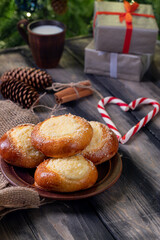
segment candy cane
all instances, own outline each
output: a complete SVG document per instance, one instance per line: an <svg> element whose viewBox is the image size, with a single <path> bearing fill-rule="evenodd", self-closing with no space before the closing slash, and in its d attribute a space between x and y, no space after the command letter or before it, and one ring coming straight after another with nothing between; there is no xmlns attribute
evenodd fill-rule
<svg viewBox="0 0 160 240"><path fill-rule="evenodd" d="M160 108L160 104L156 101L152 99L148 98L139 98L133 101L129 104L126 104L125 102L118 98L110 96L100 100L98 103L98 104L97 108L99 112L109 128L115 133L117 137L119 142L123 144L125 143L136 133L144 126L159 112ZM142 104L149 104L153 105L154 109L151 111L142 119L134 126L123 136L121 136L121 135L114 123L113 123L104 106L109 103L113 103L118 105L123 111L127 111L131 109L133 110L138 106Z"/></svg>

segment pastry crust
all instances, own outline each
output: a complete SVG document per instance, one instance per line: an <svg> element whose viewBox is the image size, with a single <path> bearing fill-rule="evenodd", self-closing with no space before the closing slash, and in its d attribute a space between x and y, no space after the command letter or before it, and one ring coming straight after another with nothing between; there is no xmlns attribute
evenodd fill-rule
<svg viewBox="0 0 160 240"><path fill-rule="evenodd" d="M43 161L45 156L31 145L31 133L35 125L31 124L24 124L13 128L8 131L1 137L0 142L0 154L4 160L12 165L25 168L34 168Z"/></svg>
<svg viewBox="0 0 160 240"><path fill-rule="evenodd" d="M77 155L65 158L53 159L48 159L41 163L36 169L34 177L35 181L34 185L39 188L42 189L49 191L64 192L72 192L77 191L88 188L95 184L97 180L98 176L98 172L94 164L90 161L86 159L81 155Z"/></svg>
<svg viewBox="0 0 160 240"><path fill-rule="evenodd" d="M97 165L110 159L117 153L118 149L118 141L116 136L113 132L112 130L111 130L105 125L99 122L93 121L90 122L90 123L93 129L93 136L91 141L89 145L82 151L82 155L86 158L90 160L96 165Z"/></svg>
<svg viewBox="0 0 160 240"><path fill-rule="evenodd" d="M66 157L74 155L80 152L90 143L93 133L92 127L91 126L85 119L78 116L73 115L69 114L65 114L67 115L54 116L36 125L31 135L31 139L33 146L46 155L46 156L51 157Z"/></svg>

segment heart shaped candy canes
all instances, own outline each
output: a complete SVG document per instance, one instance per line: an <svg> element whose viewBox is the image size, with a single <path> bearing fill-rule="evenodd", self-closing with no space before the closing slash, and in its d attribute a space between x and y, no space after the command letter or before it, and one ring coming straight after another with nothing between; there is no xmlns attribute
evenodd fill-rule
<svg viewBox="0 0 160 240"><path fill-rule="evenodd" d="M110 96L102 99L98 102L98 104L97 108L99 112L109 128L116 134L119 142L123 144L125 143L136 133L144 126L159 112L160 108L160 104L156 101L152 99L148 98L139 98L135 100L128 104L125 103L125 102L118 98ZM123 136L121 136L121 135L114 123L113 123L104 106L109 103L117 104L123 111L135 110L134 109L138 106L144 104L149 104L153 105L154 109L151 111L142 119L134 126Z"/></svg>

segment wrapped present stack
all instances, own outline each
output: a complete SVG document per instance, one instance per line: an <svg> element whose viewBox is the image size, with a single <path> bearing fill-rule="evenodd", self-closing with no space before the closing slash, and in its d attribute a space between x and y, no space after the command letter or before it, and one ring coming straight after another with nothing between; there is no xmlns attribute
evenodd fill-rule
<svg viewBox="0 0 160 240"><path fill-rule="evenodd" d="M93 24L93 34L94 36L92 41L85 49L85 66L84 71L87 73L97 74L120 79L136 81L140 81L150 65L153 56L158 33L158 28L151 5L145 4L140 4L133 2L132 4L127 1L119 2L96 1L95 4Z"/></svg>

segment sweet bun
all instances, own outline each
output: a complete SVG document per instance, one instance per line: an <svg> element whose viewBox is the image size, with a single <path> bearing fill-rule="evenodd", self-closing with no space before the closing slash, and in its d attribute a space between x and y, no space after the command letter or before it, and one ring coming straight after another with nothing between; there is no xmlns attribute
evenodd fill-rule
<svg viewBox="0 0 160 240"><path fill-rule="evenodd" d="M36 169L34 177L35 181L34 185L39 188L42 189L50 191L65 192L72 192L77 191L88 188L95 184L96 181L98 177L98 173L96 168L94 164L90 161L85 159L82 155L76 155L74 156L68 157L66 158L48 159L41 163Z"/></svg>
<svg viewBox="0 0 160 240"><path fill-rule="evenodd" d="M8 131L1 137L0 142L0 154L3 159L7 162L15 166L27 168L33 168L35 167L44 160L44 155L33 147L31 143L31 133L34 127L34 125L30 124L23 124L25 125L20 125L16 127L15 127Z"/></svg>
<svg viewBox="0 0 160 240"><path fill-rule="evenodd" d="M93 133L92 127L91 126L85 119L78 116L73 115L69 114L64 114L66 115L54 116L36 125L31 135L31 139L33 146L43 153L47 156L50 157L54 157L58 158L71 156L76 154L80 152L90 143Z"/></svg>
<svg viewBox="0 0 160 240"><path fill-rule="evenodd" d="M114 156L117 153L118 149L118 141L116 136L113 132L112 130L111 130L105 125L99 122L93 121L90 122L90 123L93 129L93 136L91 141L89 145L82 151L82 155L86 158L90 160L96 165L108 160Z"/></svg>

